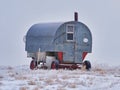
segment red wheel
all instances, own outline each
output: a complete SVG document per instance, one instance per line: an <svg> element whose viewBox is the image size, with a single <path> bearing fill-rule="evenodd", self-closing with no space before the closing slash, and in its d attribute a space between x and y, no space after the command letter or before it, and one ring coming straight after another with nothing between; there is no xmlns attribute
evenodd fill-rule
<svg viewBox="0 0 120 90"><path fill-rule="evenodd" d="M55 62L52 62L51 67L51 69L56 69L56 66Z"/></svg>
<svg viewBox="0 0 120 90"><path fill-rule="evenodd" d="M36 67L36 63L33 59L30 64L30 69L32 70Z"/></svg>
<svg viewBox="0 0 120 90"><path fill-rule="evenodd" d="M58 70L59 68L59 61L55 60L56 61L53 61L51 65L51 69L55 69Z"/></svg>

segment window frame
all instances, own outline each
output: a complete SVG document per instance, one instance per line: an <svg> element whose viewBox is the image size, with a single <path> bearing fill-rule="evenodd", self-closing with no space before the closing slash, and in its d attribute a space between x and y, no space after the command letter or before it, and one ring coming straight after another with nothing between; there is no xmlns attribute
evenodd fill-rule
<svg viewBox="0 0 120 90"><path fill-rule="evenodd" d="M71 42L75 41L74 40L74 32L75 28L74 24L67 24L66 27L66 41ZM68 34L73 34L73 36L71 40L69 39L68 38ZM70 30L69 32L68 28L71 27L73 28L73 31Z"/></svg>

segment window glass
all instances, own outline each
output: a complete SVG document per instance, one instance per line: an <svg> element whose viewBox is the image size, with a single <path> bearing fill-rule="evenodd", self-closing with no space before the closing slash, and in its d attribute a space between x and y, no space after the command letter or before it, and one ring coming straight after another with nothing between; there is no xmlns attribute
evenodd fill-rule
<svg viewBox="0 0 120 90"><path fill-rule="evenodd" d="M73 41L74 40L73 36L74 38L74 25L70 25L72 24L68 25L67 26L66 30L67 28L66 32L67 36L67 41Z"/></svg>
<svg viewBox="0 0 120 90"><path fill-rule="evenodd" d="M72 26L68 26L67 33L73 33L74 27Z"/></svg>
<svg viewBox="0 0 120 90"><path fill-rule="evenodd" d="M73 40L73 34L71 33L67 33L67 40Z"/></svg>

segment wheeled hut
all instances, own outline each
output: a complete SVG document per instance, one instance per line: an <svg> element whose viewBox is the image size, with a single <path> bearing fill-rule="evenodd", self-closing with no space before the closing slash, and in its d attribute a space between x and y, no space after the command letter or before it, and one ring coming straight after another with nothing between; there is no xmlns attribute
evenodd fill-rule
<svg viewBox="0 0 120 90"><path fill-rule="evenodd" d="M29 57L33 59L30 64L30 68L32 69L39 68L49 68L53 69L66 68L74 69L79 68L79 65L82 64L86 69L90 69L91 67L91 65L89 61L86 61L84 60L86 55L92 51L92 36L90 31L88 27L84 24L78 21L78 16L77 12L75 12L74 17L75 20L73 21L64 22L60 23L42 23L34 24L28 31L26 35L25 48L25 49L27 52L27 57Z"/></svg>

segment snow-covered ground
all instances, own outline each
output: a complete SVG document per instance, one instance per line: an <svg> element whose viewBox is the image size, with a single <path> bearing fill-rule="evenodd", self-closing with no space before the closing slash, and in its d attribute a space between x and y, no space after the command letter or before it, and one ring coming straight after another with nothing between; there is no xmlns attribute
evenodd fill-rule
<svg viewBox="0 0 120 90"><path fill-rule="evenodd" d="M30 70L29 67L30 66L24 65L20 66L16 66L14 67L8 66L0 66L0 90L120 90L120 66L115 66L113 67L105 65L94 65L90 71L80 70L43 70L42 69L38 70Z"/></svg>

